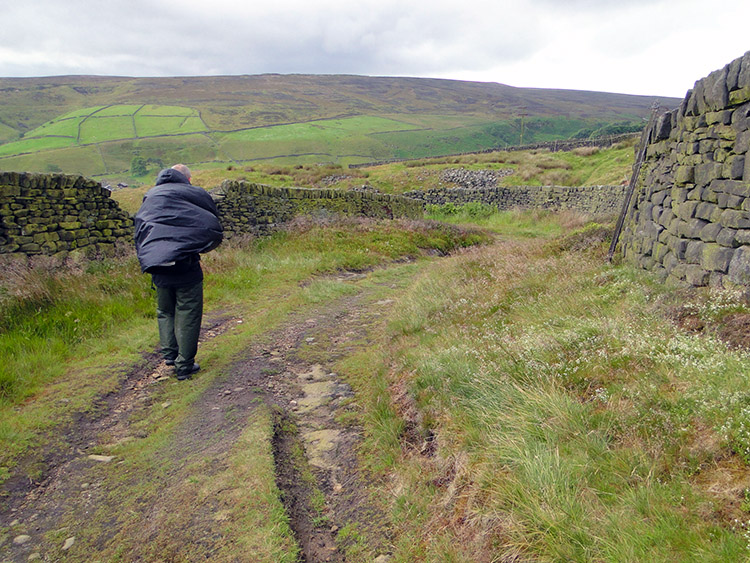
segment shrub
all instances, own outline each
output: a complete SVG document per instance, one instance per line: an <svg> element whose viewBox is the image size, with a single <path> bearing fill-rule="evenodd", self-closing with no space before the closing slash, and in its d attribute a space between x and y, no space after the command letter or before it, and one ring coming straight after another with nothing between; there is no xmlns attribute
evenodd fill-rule
<svg viewBox="0 0 750 563"><path fill-rule="evenodd" d="M578 147L572 150L571 152L576 155L585 157L594 155L600 152L600 148L595 146L589 147Z"/></svg>

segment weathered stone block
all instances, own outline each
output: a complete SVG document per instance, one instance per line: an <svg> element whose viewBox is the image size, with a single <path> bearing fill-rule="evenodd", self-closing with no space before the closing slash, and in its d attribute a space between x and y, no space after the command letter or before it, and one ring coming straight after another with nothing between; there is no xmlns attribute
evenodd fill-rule
<svg viewBox="0 0 750 563"><path fill-rule="evenodd" d="M729 100L729 94L727 86L727 80L728 68L724 67L709 74L710 75L702 80L705 82L704 93L707 109L715 111L722 110L728 106Z"/></svg>
<svg viewBox="0 0 750 563"><path fill-rule="evenodd" d="M673 237L668 241L667 245L675 257L679 260L684 260L687 249L688 243L690 241L681 238Z"/></svg>
<svg viewBox="0 0 750 563"><path fill-rule="evenodd" d="M672 253L669 253L663 257L662 263L665 269L668 273L672 271L680 262Z"/></svg>
<svg viewBox="0 0 750 563"><path fill-rule="evenodd" d="M743 245L750 244L750 230L737 230L735 234L735 239L739 245Z"/></svg>
<svg viewBox="0 0 750 563"><path fill-rule="evenodd" d="M668 245L661 243L657 242L653 248L653 257L657 262L661 263L663 259L669 251Z"/></svg>
<svg viewBox="0 0 750 563"><path fill-rule="evenodd" d="M666 228L670 225L672 221L675 217L673 211L669 208L665 208L661 214L659 218L658 223L662 226Z"/></svg>
<svg viewBox="0 0 750 563"><path fill-rule="evenodd" d="M702 187L708 186L712 181L721 177L722 169L722 163L709 162L707 163L701 164L695 167L695 184Z"/></svg>
<svg viewBox="0 0 750 563"><path fill-rule="evenodd" d="M654 130L654 135L653 140L658 142L669 138L673 125L672 119L674 115L670 112L658 116Z"/></svg>
<svg viewBox="0 0 750 563"><path fill-rule="evenodd" d="M701 233L704 228L708 225L707 221L695 218L690 220L685 224L684 223L683 229L680 235L691 239L696 239L700 238Z"/></svg>
<svg viewBox="0 0 750 563"><path fill-rule="evenodd" d="M709 271L718 271L726 274L735 252L733 248L724 247L718 244L713 243L705 245L702 252L701 263L702 268Z"/></svg>
<svg viewBox="0 0 750 563"><path fill-rule="evenodd" d="M669 277L676 280L680 280L684 281L686 278L686 272L689 264L679 263L674 267L669 274Z"/></svg>
<svg viewBox="0 0 750 563"><path fill-rule="evenodd" d="M750 182L735 180L715 180L711 182L710 189L718 193L723 193L745 197L750 197Z"/></svg>
<svg viewBox="0 0 750 563"><path fill-rule="evenodd" d="M677 166L675 172L675 183L678 185L684 185L695 181L694 166Z"/></svg>
<svg viewBox="0 0 750 563"><path fill-rule="evenodd" d="M707 223L701 230L699 234L700 239L705 242L716 242L718 237L720 233L723 229L720 224L714 223Z"/></svg>
<svg viewBox="0 0 750 563"><path fill-rule="evenodd" d="M738 90L733 91L729 93L729 101L731 105L735 105L744 103L750 100L750 87L745 87Z"/></svg>
<svg viewBox="0 0 750 563"><path fill-rule="evenodd" d="M727 87L730 92L738 88L738 83L739 75L741 68L742 57L741 57L734 60L727 65Z"/></svg>
<svg viewBox="0 0 750 563"><path fill-rule="evenodd" d="M715 125L710 128L708 134L711 139L721 141L731 141L732 143L736 140L737 134L737 130L733 127L729 125L723 125ZM723 145L719 144L718 146L720 147Z"/></svg>
<svg viewBox="0 0 750 563"><path fill-rule="evenodd" d="M685 254L685 261L689 263L700 264L702 258L703 250L706 245L707 244L700 241L694 240L688 242L687 248Z"/></svg>
<svg viewBox="0 0 750 563"><path fill-rule="evenodd" d="M739 245L737 241L736 236L737 230L729 228L722 228L716 236L716 242L721 245L728 247L733 248ZM717 223L713 223L712 225L721 226Z"/></svg>
<svg viewBox="0 0 750 563"><path fill-rule="evenodd" d="M708 221L711 217L714 212L719 206L716 204L705 202L700 202L697 206L694 213L695 217Z"/></svg>
<svg viewBox="0 0 750 563"><path fill-rule="evenodd" d="M658 205L654 205L652 208L652 212L651 217L654 222L661 224L659 221L660 217L663 212L663 208L662 207Z"/></svg>
<svg viewBox="0 0 750 563"><path fill-rule="evenodd" d="M21 245L19 251L29 254L37 254L41 253L41 247L39 244L31 242L32 243L26 243Z"/></svg>
<svg viewBox="0 0 750 563"><path fill-rule="evenodd" d="M729 157L726 161L723 168L723 176L733 180L742 180L744 175L745 161L745 155L735 155Z"/></svg>
<svg viewBox="0 0 750 563"><path fill-rule="evenodd" d="M709 161L713 160L713 154L715 150L719 147L718 139L707 139L705 138L699 142L699 151L701 155L705 155ZM706 136L708 133L706 131Z"/></svg>
<svg viewBox="0 0 750 563"><path fill-rule="evenodd" d="M734 255L730 263L728 270L728 279L734 283L745 285L750 285L750 247L743 246L735 250Z"/></svg>
<svg viewBox="0 0 750 563"><path fill-rule="evenodd" d="M709 279L710 273L702 268L701 266L695 265L686 265L684 278L691 286L701 287L707 285Z"/></svg>
<svg viewBox="0 0 750 563"><path fill-rule="evenodd" d="M698 201L686 201L679 205L675 212L676 216L685 221L689 220L695 216L695 211L699 203Z"/></svg>
<svg viewBox="0 0 750 563"><path fill-rule="evenodd" d="M720 193L718 197L718 207L723 209L732 208L740 208L743 202L746 198L739 196L729 194L725 193Z"/></svg>
<svg viewBox="0 0 750 563"><path fill-rule="evenodd" d="M651 198L651 202L655 205L661 205L669 194L666 190L661 190L654 193Z"/></svg>
<svg viewBox="0 0 750 563"><path fill-rule="evenodd" d="M673 209L675 206L687 201L688 185L683 188L679 187L673 187L671 190L670 195L673 205Z"/></svg>
<svg viewBox="0 0 750 563"><path fill-rule="evenodd" d="M713 189L709 188L705 188L702 193L702 201L710 203L718 203L718 195Z"/></svg>
<svg viewBox="0 0 750 563"><path fill-rule="evenodd" d="M750 130L746 129L738 133L738 135L734 145L734 152L739 155L747 153L750 148Z"/></svg>
<svg viewBox="0 0 750 563"><path fill-rule="evenodd" d="M706 115L706 121L708 125L713 125L718 124L727 125L731 123L731 121L733 110L722 110L718 111L708 112Z"/></svg>
<svg viewBox="0 0 750 563"><path fill-rule="evenodd" d="M722 212L720 220L721 225L725 227L740 229L750 229L750 213L731 209L727 209Z"/></svg>

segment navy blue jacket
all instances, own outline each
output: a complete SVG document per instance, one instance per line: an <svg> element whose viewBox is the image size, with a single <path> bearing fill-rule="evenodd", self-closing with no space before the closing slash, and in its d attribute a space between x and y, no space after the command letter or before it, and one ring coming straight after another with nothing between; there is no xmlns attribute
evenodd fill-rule
<svg viewBox="0 0 750 563"><path fill-rule="evenodd" d="M161 171L157 177L156 185L145 194L141 207L135 216L135 241L137 255L143 272L158 274L180 273L180 268L187 264L198 264L198 254L207 252L217 247L223 239L223 231L216 206L210 195L200 187L192 186L187 178L176 170L170 168ZM173 271L170 267L173 263L177 266Z"/></svg>

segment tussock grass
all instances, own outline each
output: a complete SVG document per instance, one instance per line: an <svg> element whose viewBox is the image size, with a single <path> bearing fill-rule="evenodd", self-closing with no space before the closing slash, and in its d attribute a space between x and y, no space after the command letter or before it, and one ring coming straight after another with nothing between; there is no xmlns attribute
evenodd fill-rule
<svg viewBox="0 0 750 563"><path fill-rule="evenodd" d="M123 249L119 257L98 259L93 261L84 258L62 260L51 257L36 257L2 256L3 263L0 269L0 347L4 360L0 366L0 406L16 403L33 394L42 386L64 370L64 362L79 352L88 340L99 337L133 318L147 318L153 316L149 293L131 250Z"/></svg>
<svg viewBox="0 0 750 563"><path fill-rule="evenodd" d="M475 248L435 264L420 277L396 308L386 337L388 361L382 375L391 397L391 421L381 421L372 430L372 451L384 451L391 477L386 487L399 531L397 561L492 561L522 559L545 561L745 561L750 546L745 529L750 513L744 500L750 474L747 465L750 440L747 400L749 354L708 335L686 333L667 319L664 304L671 292L644 273L603 263L608 227L595 224L555 242L543 237L505 240L491 247ZM749 309L743 297L724 293L705 302L719 301L728 315ZM414 430L425 439L434 435L435 451L431 457L413 441ZM722 466L731 467L733 477L717 485ZM713 314L704 306L706 320Z"/></svg>

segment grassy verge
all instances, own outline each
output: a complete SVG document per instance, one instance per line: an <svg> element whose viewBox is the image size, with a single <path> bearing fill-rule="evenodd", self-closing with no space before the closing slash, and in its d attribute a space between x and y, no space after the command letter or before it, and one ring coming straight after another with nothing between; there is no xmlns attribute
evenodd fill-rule
<svg viewBox="0 0 750 563"><path fill-rule="evenodd" d="M400 301L379 349L364 350L344 368L365 400L368 441L364 454L374 472L385 477L377 493L389 506L396 531L394 561L478 561L528 559L543 561L737 561L747 559L750 473L747 468L750 420L746 409L749 355L714 337L748 312L748 304L739 293L697 291L679 294L627 266L607 266L598 226L550 242L544 238L555 229L539 224L539 237L514 238L431 264ZM687 317L714 328L690 333L667 319Z"/></svg>

